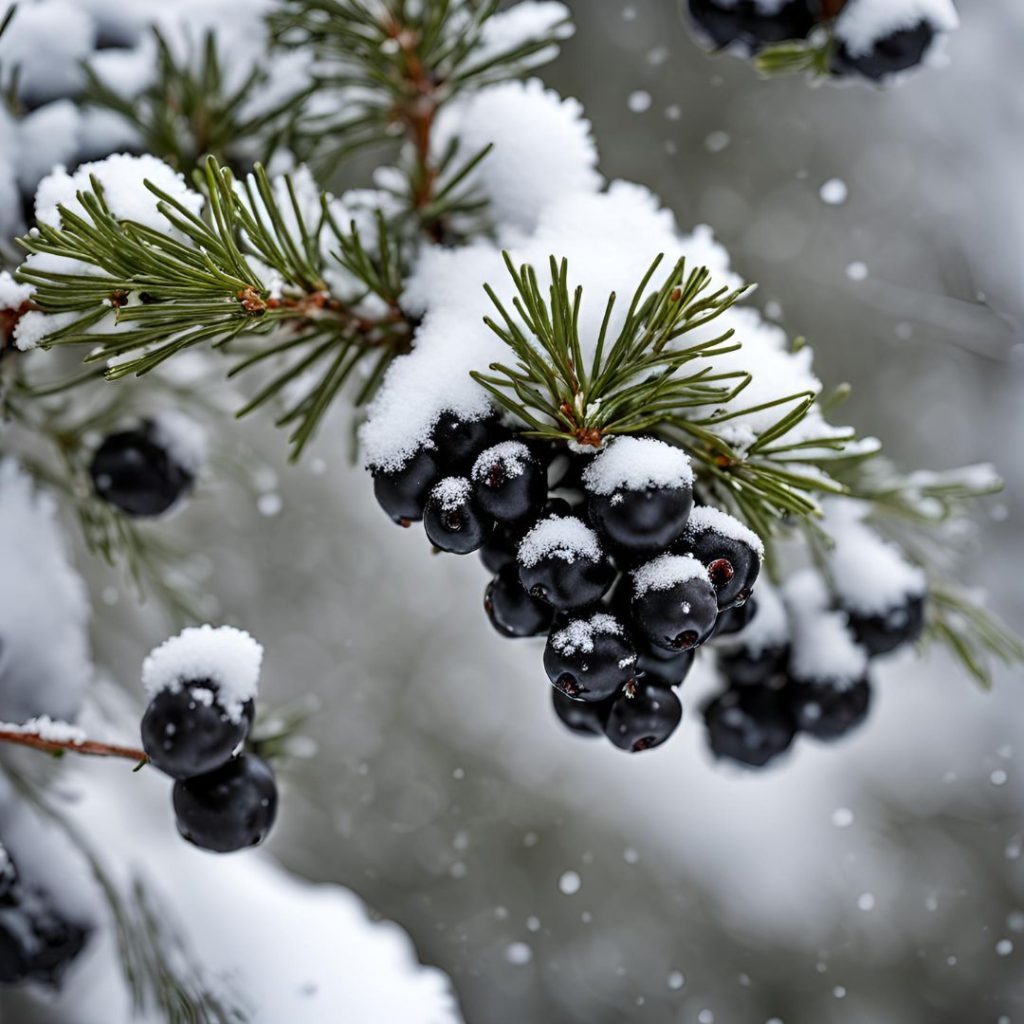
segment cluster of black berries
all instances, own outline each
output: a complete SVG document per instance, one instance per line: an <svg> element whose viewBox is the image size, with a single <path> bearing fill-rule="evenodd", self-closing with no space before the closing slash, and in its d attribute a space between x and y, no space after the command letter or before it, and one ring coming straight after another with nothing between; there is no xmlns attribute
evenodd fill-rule
<svg viewBox="0 0 1024 1024"><path fill-rule="evenodd" d="M150 702L141 723L142 744L151 764L174 779L173 804L178 830L186 840L203 849L219 853L232 852L260 844L268 834L275 819L278 799L276 782L270 766L255 754L242 752L254 718L254 701L248 700L235 715L219 698L218 686L209 679L195 679L158 692Z"/></svg>
<svg viewBox="0 0 1024 1024"><path fill-rule="evenodd" d="M548 635L544 658L557 716L574 732L606 736L617 747L634 752L657 747L674 732L683 714L674 688L684 682L697 648L719 631L735 630L760 569L761 541L738 521L714 508L694 506L690 461L680 448L652 438L619 437L593 456L569 452L564 445L543 445L516 438L495 419L470 422L445 414L426 443L400 466L375 469L375 494L385 510L403 526L422 519L428 539L439 550L462 554L477 551L493 577L485 592L485 610L497 631L512 638Z"/></svg>
<svg viewBox="0 0 1024 1024"><path fill-rule="evenodd" d="M145 421L138 428L112 433L103 440L92 456L89 470L95 494L130 517L143 518L159 516L169 511L194 485L194 474L176 456L152 421Z"/></svg>
<svg viewBox="0 0 1024 1024"><path fill-rule="evenodd" d="M829 71L835 76L858 76L877 81L922 64L944 26L942 18L922 13L917 20L891 28L881 22L876 30L865 24L870 12L859 9L871 0L687 0L690 16L700 36L713 48L735 47L750 56L778 43L806 39L817 25L830 24L832 42L829 52ZM937 9L941 13L945 8L945 0L938 0Z"/></svg>
<svg viewBox="0 0 1024 1024"><path fill-rule="evenodd" d="M81 925L65 919L51 906L45 894L22 883L15 864L5 847L0 842L0 984L12 984L29 981L51 986L59 984L62 974L83 948L87 939L87 932Z"/></svg>
<svg viewBox="0 0 1024 1024"><path fill-rule="evenodd" d="M811 598L808 602L797 586L787 614L775 592L764 586L759 594L763 617L773 619L769 625L754 619L718 652L718 664L727 687L703 708L709 744L714 755L753 768L762 768L789 749L799 733L830 742L847 735L866 720L872 699L869 662L918 639L924 624L925 601L922 593L909 593L882 614L869 614Z"/></svg>

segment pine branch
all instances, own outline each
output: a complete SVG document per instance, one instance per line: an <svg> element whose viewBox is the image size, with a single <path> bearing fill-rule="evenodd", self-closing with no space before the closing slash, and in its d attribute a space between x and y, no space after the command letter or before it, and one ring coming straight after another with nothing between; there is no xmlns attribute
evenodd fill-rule
<svg viewBox="0 0 1024 1024"><path fill-rule="evenodd" d="M367 401L391 359L409 347L413 325L398 305L402 287L401 263L383 217L378 218L378 244L373 254L365 248L354 225L347 234L331 213L329 197L322 196L315 216L304 210L295 182L289 176L272 183L262 166L241 182L210 158L205 168L206 208L199 217L174 198L150 184L167 227L163 230L113 216L98 180L78 196L82 213L61 206L59 227L43 224L19 241L31 253L44 253L85 264L81 271L40 270L26 263L18 277L35 287L34 303L46 313L70 314L70 322L52 331L41 345L88 345L85 363L105 362L108 380L146 374L181 352L200 344L230 352L239 351L243 339L260 342L234 366L233 375L270 361L284 364L239 414L244 415L293 387L301 393L277 420L292 427L293 458L301 453L345 383L367 358L373 367L357 398ZM324 279L329 260L352 276L352 294L343 298L332 293ZM360 305L371 295L384 310L371 316L360 311ZM334 243L334 257L323 253Z"/></svg>
<svg viewBox="0 0 1024 1024"><path fill-rule="evenodd" d="M156 155L187 175L202 168L204 156L213 156L218 162L239 172L251 164L254 150L266 162L280 146L287 145L295 120L313 89L312 85L295 91L267 109L256 101L270 78L265 68L255 66L242 83L230 86L225 78L215 33L207 30L197 52L178 59L160 29L152 29L156 53L156 71L152 82L138 95L124 95L108 85L88 63L84 65L86 84L82 104L116 113L134 128L142 151Z"/></svg>

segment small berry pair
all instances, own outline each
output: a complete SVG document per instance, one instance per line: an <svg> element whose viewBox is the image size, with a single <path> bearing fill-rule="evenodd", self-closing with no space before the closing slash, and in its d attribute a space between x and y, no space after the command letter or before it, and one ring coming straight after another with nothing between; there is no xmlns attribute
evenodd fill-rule
<svg viewBox="0 0 1024 1024"><path fill-rule="evenodd" d="M174 778L173 801L179 833L188 841L201 848L221 854L257 845L267 837L276 816L277 788L272 771L261 758L243 749L251 730L262 649L247 633L227 627L188 628L153 651L143 666L143 681L152 697L141 724L143 748L153 766Z"/></svg>

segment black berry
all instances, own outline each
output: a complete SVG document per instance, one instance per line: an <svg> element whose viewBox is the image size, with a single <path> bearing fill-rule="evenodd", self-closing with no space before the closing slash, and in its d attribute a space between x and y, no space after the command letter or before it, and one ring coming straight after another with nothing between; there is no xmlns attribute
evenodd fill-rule
<svg viewBox="0 0 1024 1024"><path fill-rule="evenodd" d="M905 602L882 614L874 615L865 615L859 612L848 611L849 624L857 640L867 651L870 656L881 656L917 640L923 630L925 618L925 598L920 595L907 595Z"/></svg>
<svg viewBox="0 0 1024 1024"><path fill-rule="evenodd" d="M545 633L550 629L554 612L549 605L531 596L524 588L520 578L518 567L514 563L503 568L488 585L484 601L485 610L494 628L504 636L512 638L530 637Z"/></svg>
<svg viewBox="0 0 1024 1024"><path fill-rule="evenodd" d="M439 463L447 473L467 474L481 451L505 439L509 433L493 416L472 420L462 418L450 411L442 414L434 428L432 435Z"/></svg>
<svg viewBox="0 0 1024 1024"><path fill-rule="evenodd" d="M696 654L695 650L670 651L651 645L641 645L638 652L637 670L643 674L644 681L670 686L679 686L684 682L695 661Z"/></svg>
<svg viewBox="0 0 1024 1024"><path fill-rule="evenodd" d="M747 600L760 571L762 548L760 539L735 518L715 508L704 506L693 511L680 544L680 550L690 553L706 567L709 579L717 594L719 609L726 609Z"/></svg>
<svg viewBox="0 0 1024 1024"><path fill-rule="evenodd" d="M726 678L734 685L747 685L754 686L764 684L784 671L789 659L789 646L781 643L760 646L755 649L742 645L718 653L718 664Z"/></svg>
<svg viewBox="0 0 1024 1024"><path fill-rule="evenodd" d="M588 618L573 619L563 627L551 632L544 653L544 667L552 684L568 697L584 701L601 701L613 695L635 676L637 656L622 624L613 616L599 612Z"/></svg>
<svg viewBox="0 0 1024 1024"><path fill-rule="evenodd" d="M871 687L868 679L861 679L854 682L802 681L791 679L787 687L787 694L793 715L801 731L822 740L837 739L849 733L865 721L870 708L871 698Z"/></svg>
<svg viewBox="0 0 1024 1024"><path fill-rule="evenodd" d="M561 722L573 733L583 736L604 736L606 722L614 698L598 702L591 702L572 699L556 688L552 688L552 698L554 711Z"/></svg>
<svg viewBox="0 0 1024 1024"><path fill-rule="evenodd" d="M528 532L519 547L518 558L521 583L532 596L560 610L573 610L593 605L606 593L614 578L616 572L601 548L596 534L577 518L551 516L541 520Z"/></svg>
<svg viewBox="0 0 1024 1024"><path fill-rule="evenodd" d="M755 52L766 45L806 37L814 25L815 19L812 13L810 0L790 0L773 13L767 13L753 0L736 0L730 3L719 0L689 0L690 15L698 31L714 49L737 44L751 52Z"/></svg>
<svg viewBox="0 0 1024 1024"><path fill-rule="evenodd" d="M478 549L482 544L487 534L487 524L473 496L473 490L469 480L463 477L445 477L431 491L424 510L424 526L427 537L434 546L443 551L464 555Z"/></svg>
<svg viewBox="0 0 1024 1024"><path fill-rule="evenodd" d="M102 499L132 517L142 518L158 516L168 511L192 486L193 475L176 462L167 449L154 438L151 428L114 433L104 439L92 457L89 470L95 492Z"/></svg>
<svg viewBox="0 0 1024 1024"><path fill-rule="evenodd" d="M277 806L277 788L273 774L265 762L252 754L243 754L211 773L174 783L173 802L179 832L186 840L203 849L220 853L231 852L260 844L266 837L274 822Z"/></svg>
<svg viewBox="0 0 1024 1024"><path fill-rule="evenodd" d="M609 711L605 731L606 736L616 747L631 752L639 752L657 747L670 737L682 720L682 706L673 689L650 684L638 683L616 698Z"/></svg>
<svg viewBox="0 0 1024 1024"><path fill-rule="evenodd" d="M729 608L721 612L718 617L714 633L714 638L723 638L741 633L753 619L757 611L757 599L753 595L747 600L741 604Z"/></svg>
<svg viewBox="0 0 1024 1024"><path fill-rule="evenodd" d="M143 747L154 766L174 778L183 779L213 771L228 762L249 733L251 710L234 721L217 700L216 686L208 681L196 681L184 685L176 692L164 689L152 699L142 719L141 730Z"/></svg>
<svg viewBox="0 0 1024 1024"><path fill-rule="evenodd" d="M935 37L935 30L929 22L922 20L917 25L893 32L877 40L865 51L853 52L845 40L837 35L832 57L831 71L839 75L859 75L874 81L880 81L892 75L919 65L933 44Z"/></svg>
<svg viewBox="0 0 1024 1024"><path fill-rule="evenodd" d="M547 475L544 467L527 445L519 441L506 441L488 448L479 455L473 465L472 478L478 503L485 512L500 522L512 522L538 512L547 497Z"/></svg>
<svg viewBox="0 0 1024 1024"><path fill-rule="evenodd" d="M665 555L644 565L633 574L632 619L650 644L672 651L685 651L699 646L712 635L718 612L716 595L702 566L692 557Z"/></svg>
<svg viewBox="0 0 1024 1024"><path fill-rule="evenodd" d="M705 707L704 715L709 744L715 757L734 761L750 767L763 767L790 747L797 730L788 702L778 689L766 686L745 686L728 689Z"/></svg>
<svg viewBox="0 0 1024 1024"><path fill-rule="evenodd" d="M374 468L373 472L375 497L383 509L395 522L406 526L421 519L429 493L441 475L434 450L427 448L421 448L397 469Z"/></svg>

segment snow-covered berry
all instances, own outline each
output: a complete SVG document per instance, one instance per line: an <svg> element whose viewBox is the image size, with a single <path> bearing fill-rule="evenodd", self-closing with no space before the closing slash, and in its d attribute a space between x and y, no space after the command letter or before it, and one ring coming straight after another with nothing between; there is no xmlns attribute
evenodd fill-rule
<svg viewBox="0 0 1024 1024"><path fill-rule="evenodd" d="M718 596L718 607L724 610L748 599L759 573L764 550L763 542L756 534L734 517L718 509L708 506L702 506L693 510L680 543L680 550L690 553L706 567L710 581Z"/></svg>
<svg viewBox="0 0 1024 1024"><path fill-rule="evenodd" d="M592 605L604 595L614 579L614 570L602 549L596 533L575 517L550 516L541 520L529 531L520 544L517 556L521 580L528 593L559 610L574 610Z"/></svg>
<svg viewBox="0 0 1024 1024"><path fill-rule="evenodd" d="M587 618L575 618L549 635L544 654L544 667L553 685L569 697L584 701L601 701L613 695L635 677L637 654L622 624L614 617L605 613L596 613Z"/></svg>
<svg viewBox="0 0 1024 1024"><path fill-rule="evenodd" d="M698 33L715 49L735 45L752 54L766 45L806 37L816 22L811 8L814 0L689 0L690 15Z"/></svg>
<svg viewBox="0 0 1024 1024"><path fill-rule="evenodd" d="M545 468L527 445L520 441L504 441L481 452L472 466L472 478L477 499L482 509L500 522L514 522L539 511L547 496L547 482Z"/></svg>
<svg viewBox="0 0 1024 1024"><path fill-rule="evenodd" d="M609 711L604 733L614 745L629 752L639 752L658 747L673 734L682 720L682 705L672 688L645 683L639 683L616 698Z"/></svg>
<svg viewBox="0 0 1024 1024"><path fill-rule="evenodd" d="M742 686L730 688L709 703L703 711L710 749L716 758L730 760L755 769L763 767L787 750L791 745L797 729L789 703L778 688L769 686Z"/></svg>
<svg viewBox="0 0 1024 1024"><path fill-rule="evenodd" d="M97 495L129 516L140 518L160 516L174 506L193 485L194 473L179 461L172 450L162 442L150 423L141 428L118 432L107 436L93 454L89 467L90 476Z"/></svg>
<svg viewBox="0 0 1024 1024"><path fill-rule="evenodd" d="M470 481L463 477L446 477L437 483L431 491L425 506L423 520L426 534L431 543L440 550L462 555L478 550L488 533L488 522L476 503Z"/></svg>
<svg viewBox="0 0 1024 1024"><path fill-rule="evenodd" d="M856 639L872 657L884 655L916 641L921 635L925 621L925 598L921 595L907 595L902 603L875 614L866 614L861 611L847 610L848 621Z"/></svg>
<svg viewBox="0 0 1024 1024"><path fill-rule="evenodd" d="M551 626L554 612L551 606L528 593L521 582L518 566L513 563L502 568L489 584L485 592L484 603L485 611L494 628L503 635L510 638L522 638L536 636L548 632Z"/></svg>
<svg viewBox="0 0 1024 1024"><path fill-rule="evenodd" d="M637 628L651 644L672 651L684 651L697 647L711 636L718 613L718 603L706 569L694 557L665 554L643 565L632 574L632 617Z"/></svg>
<svg viewBox="0 0 1024 1024"><path fill-rule="evenodd" d="M266 838L275 820L278 800L277 788L273 773L264 761L252 754L243 754L210 773L176 782L173 791L173 804L178 828L183 838L202 849L219 853L227 853L258 845Z"/></svg>
<svg viewBox="0 0 1024 1024"><path fill-rule="evenodd" d="M612 440L591 462L583 472L582 479L588 495L588 513L591 522L603 537L614 546L628 552L659 553L680 537L686 525L693 503L693 474L688 456L677 447L652 438L621 437Z"/></svg>
<svg viewBox="0 0 1024 1024"><path fill-rule="evenodd" d="M435 452L432 448L421 447L400 466L373 467L374 494L379 504L395 523L405 526L422 519L424 509L429 493L441 475Z"/></svg>
<svg viewBox="0 0 1024 1024"><path fill-rule="evenodd" d="M432 435L438 462L444 472L462 474L468 473L479 454L484 450L507 438L509 431L500 424L495 416L478 419L468 419L451 412L441 414L433 430Z"/></svg>
<svg viewBox="0 0 1024 1024"><path fill-rule="evenodd" d="M791 679L786 691L792 713L801 731L822 740L837 739L847 734L865 721L870 708L871 698L871 684L865 677L849 682L803 680Z"/></svg>

